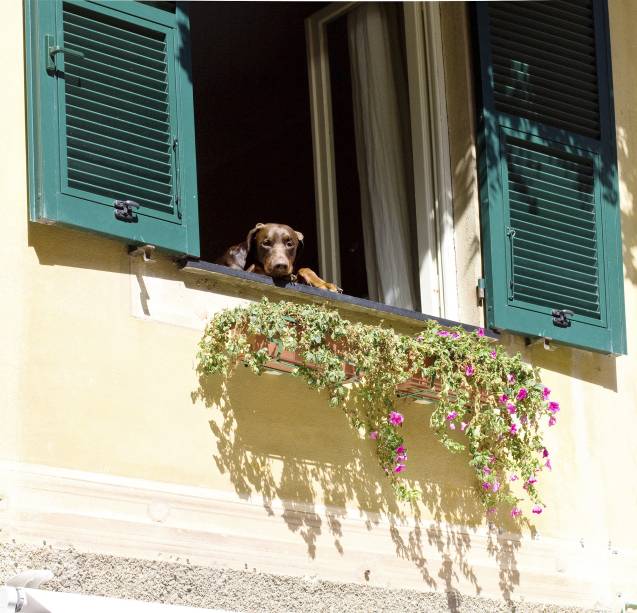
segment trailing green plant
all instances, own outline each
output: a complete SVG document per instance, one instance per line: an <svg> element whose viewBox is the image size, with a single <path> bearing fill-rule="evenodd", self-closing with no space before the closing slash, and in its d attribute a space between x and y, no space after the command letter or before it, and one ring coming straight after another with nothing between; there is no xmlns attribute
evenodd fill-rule
<svg viewBox="0 0 637 613"><path fill-rule="evenodd" d="M519 480L533 506L532 513L542 513L543 507L536 488L538 474L545 468L552 469L549 454L542 440L543 421L554 426L560 404L549 400L550 391L542 383L537 369L522 362L519 355L510 356L479 329L469 332L460 327L444 329L436 321L427 321L419 334L412 336L397 333L389 327L351 322L342 318L336 310L323 306L285 302L272 303L265 299L260 302L219 312L209 321L199 345L199 365L202 372L230 375L240 362L260 375L272 358L272 350L295 352L301 359L291 374L304 378L309 386L329 392L330 404L343 407L353 427L364 431L374 442L381 467L392 482L399 499L415 500L420 494L402 480L408 457L402 434L404 416L396 410L397 386L413 379L427 382L439 397L429 421L438 440L451 452L469 451L469 462L478 480L477 487L490 513L498 503L506 503L513 518L522 515L518 505L522 498L514 493L510 482ZM349 394L355 394L359 402L345 402Z"/></svg>

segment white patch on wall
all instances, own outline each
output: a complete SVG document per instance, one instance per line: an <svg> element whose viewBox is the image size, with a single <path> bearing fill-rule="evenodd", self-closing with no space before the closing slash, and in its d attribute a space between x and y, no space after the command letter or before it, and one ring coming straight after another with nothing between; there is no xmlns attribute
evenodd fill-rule
<svg viewBox="0 0 637 613"><path fill-rule="evenodd" d="M204 277L199 278L181 273L172 262L160 259L146 263L142 257L130 257L130 287L131 315L136 318L186 327L191 329L202 330L212 315L224 308L239 306L248 302L246 299L214 293L214 283Z"/></svg>

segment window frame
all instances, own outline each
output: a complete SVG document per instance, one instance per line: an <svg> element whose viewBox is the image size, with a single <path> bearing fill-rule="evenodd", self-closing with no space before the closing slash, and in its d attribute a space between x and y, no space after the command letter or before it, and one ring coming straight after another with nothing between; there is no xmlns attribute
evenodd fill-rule
<svg viewBox="0 0 637 613"><path fill-rule="evenodd" d="M452 319L458 319L459 307L455 250L455 237L446 96L447 92L444 71L442 37L438 3L420 2L403 2L412 144L418 265L418 287L421 312ZM319 253L319 269L322 276L340 285L339 238L329 60L326 26L356 7L356 2L331 3L306 19L306 34L315 173L315 192Z"/></svg>

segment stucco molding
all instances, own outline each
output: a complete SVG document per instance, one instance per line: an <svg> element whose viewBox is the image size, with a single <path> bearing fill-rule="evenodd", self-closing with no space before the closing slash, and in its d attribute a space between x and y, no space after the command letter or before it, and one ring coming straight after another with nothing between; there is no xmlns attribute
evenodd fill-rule
<svg viewBox="0 0 637 613"><path fill-rule="evenodd" d="M395 521L388 517L337 508L278 501L268 502L257 497L242 499L230 492L28 464L0 463L0 535L21 542L46 543L56 547L73 547L81 551L156 560L188 562L204 566L256 570L261 572L397 588L446 591L458 589L461 593L500 599L504 597L588 608L617 605L627 593L637 572L637 551L609 549L608 543L580 542L550 538L532 539L495 531L487 525L475 528L432 521Z"/></svg>

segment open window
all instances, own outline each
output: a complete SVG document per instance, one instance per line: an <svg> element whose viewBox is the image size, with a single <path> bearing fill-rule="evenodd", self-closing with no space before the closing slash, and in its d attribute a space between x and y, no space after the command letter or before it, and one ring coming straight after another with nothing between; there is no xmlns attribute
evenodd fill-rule
<svg viewBox="0 0 637 613"><path fill-rule="evenodd" d="M428 93L431 68L426 61L424 8L404 8L402 3L289 3L284 5L255 3L195 3L190 7L197 148L202 259L213 261L232 244L241 241L256 222L283 222L302 232L307 239L297 265L309 266L353 296L436 315L445 311L440 303L445 298L438 282L437 218L436 179L448 177L448 170L434 167L448 165L448 155L433 156L429 114L434 101ZM455 279L446 297L452 316L456 272L447 272ZM452 241L450 205L447 201L447 240ZM452 268L453 247L444 266ZM444 119L444 104L436 116Z"/></svg>
<svg viewBox="0 0 637 613"><path fill-rule="evenodd" d="M306 241L298 263L343 286L346 293L437 316L458 319L457 286L477 282L456 274L445 77L438 3L200 3L85 0L25 0L30 219L37 222L64 224L120 238L131 244L150 243L176 254L212 261L258 222L283 222L304 233ZM476 3L474 13L479 105L481 235L473 243L482 243L488 326L612 353L626 353L626 336L622 286L621 241L607 7L602 0L557 0L551 3Z"/></svg>

